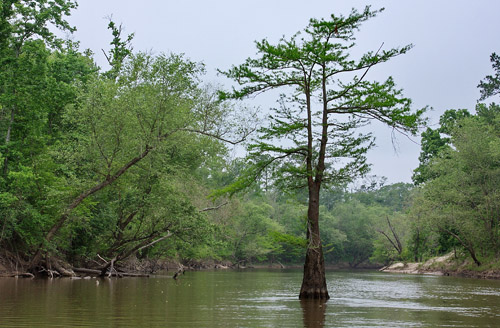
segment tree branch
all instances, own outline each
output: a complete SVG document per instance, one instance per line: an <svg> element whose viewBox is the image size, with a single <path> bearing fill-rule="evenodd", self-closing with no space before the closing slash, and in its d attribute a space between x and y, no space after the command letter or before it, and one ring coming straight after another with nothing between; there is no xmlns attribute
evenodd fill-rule
<svg viewBox="0 0 500 328"><path fill-rule="evenodd" d="M227 200L226 202L223 203L217 206L213 207L209 207L199 210L199 212L204 212L208 211L217 210L224 206L228 204Z"/></svg>
<svg viewBox="0 0 500 328"><path fill-rule="evenodd" d="M214 138L221 141L234 145L240 144L246 140L250 134L256 130L255 128L251 129L251 131L250 132L246 132L239 140L230 140L216 134L200 130L189 128L183 128L179 130L188 132L195 133L203 135Z"/></svg>
<svg viewBox="0 0 500 328"><path fill-rule="evenodd" d="M146 149L138 156L132 159L118 170L114 175L110 176L108 175L105 180L93 187L82 193L69 205L61 216L47 233L44 239L36 251L30 264L30 268L33 269L38 263L40 261L42 248L48 241L49 243L69 217L72 211L88 197L107 186L111 184L129 169L148 155L152 149L152 147L146 145Z"/></svg>

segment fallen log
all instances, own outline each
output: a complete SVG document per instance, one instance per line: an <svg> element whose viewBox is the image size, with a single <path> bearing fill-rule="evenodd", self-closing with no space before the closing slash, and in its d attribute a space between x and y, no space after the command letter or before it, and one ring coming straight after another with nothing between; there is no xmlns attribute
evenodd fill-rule
<svg viewBox="0 0 500 328"><path fill-rule="evenodd" d="M101 271L99 270L84 268L73 268L73 271L76 272L81 273L96 274L100 274Z"/></svg>
<svg viewBox="0 0 500 328"><path fill-rule="evenodd" d="M14 277L19 278L17 277L26 278L35 278L35 277L32 273L26 272L8 272L6 273L0 273L0 277Z"/></svg>
<svg viewBox="0 0 500 328"><path fill-rule="evenodd" d="M180 274L184 274L186 269L185 269L184 265L180 264L180 266L177 271L173 276L172 278L175 280L177 280L177 279Z"/></svg>
<svg viewBox="0 0 500 328"><path fill-rule="evenodd" d="M139 273L125 273L121 272L119 273L123 275L123 276L134 277L147 277L151 276L149 274Z"/></svg>
<svg viewBox="0 0 500 328"><path fill-rule="evenodd" d="M59 277L62 275L57 271L53 270L42 267L40 271L37 271L40 273L45 272L49 278L53 279L55 275L56 276Z"/></svg>
<svg viewBox="0 0 500 328"><path fill-rule="evenodd" d="M19 273L14 276L18 277L29 278L33 278L35 277L32 273L26 272L24 273Z"/></svg>
<svg viewBox="0 0 500 328"><path fill-rule="evenodd" d="M149 274L139 273L116 272L114 272L110 274L112 275L110 276L136 277L149 277ZM96 275L100 275L101 274L101 270L90 269L86 268L73 268L74 272L90 274Z"/></svg>
<svg viewBox="0 0 500 328"><path fill-rule="evenodd" d="M69 269L67 269L56 260L52 261L51 260L51 264L54 269L61 275L67 277L71 277L75 276L75 274L73 270Z"/></svg>

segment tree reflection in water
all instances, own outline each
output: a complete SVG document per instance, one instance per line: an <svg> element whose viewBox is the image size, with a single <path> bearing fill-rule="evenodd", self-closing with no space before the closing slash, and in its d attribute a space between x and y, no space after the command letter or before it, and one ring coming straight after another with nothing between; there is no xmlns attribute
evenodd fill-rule
<svg viewBox="0 0 500 328"><path fill-rule="evenodd" d="M302 299L300 301L303 315L303 319L304 327L309 328L314 328L318 327L319 328L324 327L326 307L326 300L318 299Z"/></svg>

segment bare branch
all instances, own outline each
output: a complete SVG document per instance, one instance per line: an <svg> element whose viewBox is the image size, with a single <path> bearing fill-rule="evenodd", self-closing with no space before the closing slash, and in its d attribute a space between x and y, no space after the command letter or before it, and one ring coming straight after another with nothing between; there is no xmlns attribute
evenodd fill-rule
<svg viewBox="0 0 500 328"><path fill-rule="evenodd" d="M109 57L106 53L104 49L101 49L106 59L111 66L112 64L111 59Z"/></svg>
<svg viewBox="0 0 500 328"><path fill-rule="evenodd" d="M241 143L245 141L251 133L253 133L256 129L257 128L252 128L248 133L248 131L238 140L231 140L223 137L214 133L209 132L201 130L190 128L182 128L180 130L199 134L214 138L221 141L234 145L240 144Z"/></svg>
<svg viewBox="0 0 500 328"><path fill-rule="evenodd" d="M172 236L174 234L169 231L167 231L167 234L162 237L159 238L137 249L134 253L141 251L141 250L152 246L157 243L166 239ZM132 255L131 253L129 256Z"/></svg>
<svg viewBox="0 0 500 328"><path fill-rule="evenodd" d="M223 203L217 206L213 207L209 207L199 210L199 212L204 212L208 211L217 210L224 206L228 204L227 200L226 202Z"/></svg>

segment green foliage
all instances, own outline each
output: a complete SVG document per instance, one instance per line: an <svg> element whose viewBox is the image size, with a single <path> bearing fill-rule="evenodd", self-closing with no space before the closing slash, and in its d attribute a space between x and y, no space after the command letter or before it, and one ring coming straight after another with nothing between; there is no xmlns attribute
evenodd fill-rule
<svg viewBox="0 0 500 328"><path fill-rule="evenodd" d="M480 264L480 258L499 251L499 224L498 217L499 202L498 185L500 181L500 159L498 150L500 130L498 106L492 105L488 111L486 106L481 106L477 116L463 119L451 131L451 142L453 146L448 148L444 155L432 162L429 168L435 178L427 182L424 187L422 202L419 206L423 208L425 215L439 235L438 243L442 252L458 245L466 250L476 263Z"/></svg>
<svg viewBox="0 0 500 328"><path fill-rule="evenodd" d="M323 195L324 199L334 199L331 207L322 206L320 220L322 226L321 237L327 264L348 264L353 267L371 263L386 263L392 260L408 258L412 255L407 253L411 237L411 218L401 212L410 204L410 185L404 184L382 185L370 190L362 189L352 193L343 192L333 189L325 191ZM258 198L273 206L271 218L277 226L269 232L274 246L273 250L267 254L266 261L297 264L303 260L308 242L305 233L307 206L303 204L302 196L286 194L279 192L267 192L265 198ZM390 233L386 220L387 215L391 215L391 222L404 246L404 253L400 256L389 243L386 238L379 234L378 229L382 229ZM230 218L228 224L235 225ZM394 199L388 199L395 195ZM255 192L253 197L257 197Z"/></svg>
<svg viewBox="0 0 500 328"><path fill-rule="evenodd" d="M76 42L62 41L55 36L53 27L70 32L74 30L64 18L77 6L75 1L2 1L0 9L0 247L16 251L27 259L38 251L59 256L75 264L88 264L99 256L121 260L131 256L202 260L209 259L255 262L298 263L303 260L307 248L323 247L327 264L349 263L353 267L370 262L387 263L393 260L418 261L453 250L466 251L477 263L494 261L500 252L500 203L500 106L478 103L475 116L464 110L447 110L440 119L440 127L422 132L422 151L413 178L418 188L403 183L384 185L384 180L372 179L353 192L346 192L348 183L369 171L365 153L374 145L372 135L359 133L357 129L376 119L398 130L414 133L422 123L424 110L411 111L411 101L403 95L390 77L383 81L368 81L370 69L410 50L412 45L388 50L378 49L354 59L355 33L363 23L383 10L352 11L347 17L333 15L327 19L312 19L302 32L271 45L266 39L256 43L257 57L222 73L238 82L241 88L226 93L199 83L205 68L181 55L132 53L133 34L123 37L122 28L110 20L111 49L107 56L112 69L106 72L99 71L90 55L81 53ZM235 118L234 105L223 98L242 98L278 88L282 93L266 122L249 143L247 158L229 161L223 141L245 140L252 126L234 122L253 120ZM310 191L318 191L321 240L314 246L308 230L314 222L308 214ZM494 73L480 82L481 100L498 94L499 56L491 54ZM235 194L251 185L248 195ZM252 118L252 112L244 109L245 116Z"/></svg>
<svg viewBox="0 0 500 328"><path fill-rule="evenodd" d="M108 26L112 33L113 39L110 44L112 48L109 53L110 54L105 55L111 68L110 70L103 74L109 78L115 80L121 70L126 58L132 55L132 48L131 43L134 37L133 33L127 36L125 40L122 39L122 26L121 24L117 27L115 22L110 19Z"/></svg>
<svg viewBox="0 0 500 328"><path fill-rule="evenodd" d="M500 57L495 53L490 55L490 60L492 64L492 67L495 71L494 75L489 75L484 78L485 79L479 82L478 88L480 89L481 95L480 100L484 100L497 94L500 93Z"/></svg>
<svg viewBox="0 0 500 328"><path fill-rule="evenodd" d="M205 198L209 191L191 194L185 188L198 189L203 183L200 167L225 153L225 147L216 139L230 130L225 126L232 108L213 98L213 91L200 87L199 77L204 67L179 55L163 55L131 54L132 34L125 41L121 39L121 28L110 22L113 38L110 56L112 70L101 74L90 56L79 52L77 43L60 41L52 32L51 25L72 32L64 16L77 5L71 1L3 1L0 14L0 81L0 154L2 174L0 178L0 245L30 255L48 251L48 255L56 254L74 262L85 262L99 254L120 259L132 255L165 254L162 248L169 247L173 256L180 252L188 257L211 242L216 244L214 224L194 204Z"/></svg>
<svg viewBox="0 0 500 328"><path fill-rule="evenodd" d="M270 216L272 211L272 207L259 200L246 200L235 215L233 223L229 228L229 237L233 252L232 256L235 262L238 262L245 259L250 260L254 259L263 261L268 253L272 251L272 241L270 237L271 231L279 229L278 225L271 220Z"/></svg>
<svg viewBox="0 0 500 328"><path fill-rule="evenodd" d="M465 109L461 109L459 110L447 110L440 118L440 127L436 129L426 128L428 129L421 134L422 139L421 144L421 152L419 158L420 165L414 170L414 173L412 179L416 185L421 184L435 177L434 173L430 170L429 166L432 160L441 156L446 153L446 151L450 149L450 144L451 140L449 136L454 129L460 126L462 120L472 115Z"/></svg>
<svg viewBox="0 0 500 328"><path fill-rule="evenodd" d="M18 200L2 210L8 218L4 223L4 231L11 231L19 234L20 238L14 238L17 247L24 250L42 241L43 233L50 221L50 216L54 215L61 199L52 192L61 181L57 173L54 161L50 154L52 146L56 143L62 132L61 117L64 106L76 98L76 84L93 70L91 62L88 58L78 55L75 48L65 48L51 53L40 40L25 42L15 65L8 67L10 74L15 74L16 79L10 80L10 84L4 84L3 91L0 95L0 101L3 105L7 119L1 121L0 130L4 138L0 139L0 150L5 154L2 159L2 177L0 184L4 190Z"/></svg>
<svg viewBox="0 0 500 328"><path fill-rule="evenodd" d="M277 257L282 261L286 263L293 263L300 260L301 262L304 253L307 246L307 240L303 237L299 237L294 235L278 232L280 231L270 231L269 235L272 239L272 243L279 245L277 249L273 251L273 255Z"/></svg>
<svg viewBox="0 0 500 328"><path fill-rule="evenodd" d="M204 92L198 88L198 75L203 71L201 66L176 55L166 55L152 56L140 53L131 56L125 61L116 79L111 79L106 75L94 75L81 90L74 106L67 106L61 123L70 133L66 135L66 142L55 145L54 152L62 163L78 163L77 171L71 168L63 172L68 182L78 180L78 198L86 200L70 211L71 216L78 224L69 222L69 226L61 231L62 241L70 240L70 245L58 244L61 249L71 249L71 258L94 257L98 253L120 260L139 252L143 255L161 246L172 246L175 251L183 243L185 256L195 256L190 249L211 234L212 226L192 204L194 200L184 195L183 188L207 158L218 155L225 148L218 146L219 142L209 136L193 134L191 128L197 124L197 100ZM65 223L67 217L61 216L52 227ZM173 244L166 240L171 237L181 241ZM80 224L85 221L88 216L87 228ZM88 201L96 205L88 207ZM85 189L93 191L81 193ZM75 199L74 193L70 199Z"/></svg>
<svg viewBox="0 0 500 328"><path fill-rule="evenodd" d="M287 93L282 95L278 102L279 107L271 109L273 113L268 118L269 125L262 127L258 137L249 147L248 168L227 192L233 192L248 185L268 167L272 166L273 178L277 184L292 188L305 187L310 177L317 177L317 182L341 184L367 172L369 167L364 154L373 146L372 136L355 133L356 127L364 125L373 119L382 121L395 128L414 133L422 121L423 109L412 113L410 108L411 100L403 97L401 90L397 90L391 77L384 82L371 82L364 79L369 69L409 50L411 46L367 53L357 60L350 59L349 52L354 45L354 32L365 21L381 12L373 11L367 6L363 12L353 10L348 17L332 15L328 20L311 19L309 24L302 33L298 33L289 39L282 38L277 45L271 45L266 39L256 43L258 57L221 73L243 85L240 90L233 89L232 93L222 93L223 97L241 98L273 89L280 89ZM313 98L319 102L313 104Z"/></svg>
<svg viewBox="0 0 500 328"><path fill-rule="evenodd" d="M373 244L375 233L373 226L375 217L381 213L376 214L377 208L368 208L355 201L337 205L333 212L338 218L337 228L344 234L344 240L337 241L337 249L333 251L338 252L341 258L348 262L351 267L356 267L369 259L373 251Z"/></svg>
<svg viewBox="0 0 500 328"><path fill-rule="evenodd" d="M22 1L6 0L2 2L0 9L0 40L2 56L0 56L0 67L6 67L9 65L16 65L15 61L23 51L23 47L25 43L35 40L43 40L47 46L54 48L58 48L62 45L62 41L54 34L52 27L65 31L72 32L75 30L65 19L77 5L75 1L69 0L54 1L38 0L28 0Z"/></svg>
<svg viewBox="0 0 500 328"><path fill-rule="evenodd" d="M409 204L413 185L408 183L397 183L385 186L383 181L380 186L374 185L371 187L367 187L366 185L362 185L360 189L352 193L350 197L366 205L379 205L390 209L395 212L402 212Z"/></svg>
<svg viewBox="0 0 500 328"><path fill-rule="evenodd" d="M60 116L61 109L75 98L75 81L91 70L91 61L83 59L77 50L77 45L62 42L54 33L54 27L70 32L74 30L64 18L77 4L72 1L8 1L1 2L0 15L0 157L2 159L0 185L4 196L10 201L2 203L0 211L2 231L1 241L4 245L6 236L10 236L7 244L24 252L34 245L40 242L54 212L58 199L53 199L48 191L58 181L49 154L49 146L56 141L55 134L59 132L59 127L56 121Z"/></svg>
<svg viewBox="0 0 500 328"><path fill-rule="evenodd" d="M271 180L277 189L288 190L308 189L307 231L306 236L308 240L301 297L328 298L325 275L320 227L321 210L320 203L322 186L342 186L367 173L369 169L366 154L374 144L373 136L358 129L374 120L384 123L396 130L415 134L424 120L422 116L426 109L411 111L411 99L403 96L390 76L383 82L369 81L365 78L370 69L408 51L411 45L405 47L366 53L357 59L351 59L350 53L355 44L354 33L362 23L378 14L382 10L372 11L368 5L362 13L353 9L348 17L332 15L327 19L312 19L304 30L287 39L283 37L277 44L271 45L266 39L256 43L257 53L256 58L249 58L242 64L222 73L236 82L242 87L229 93L221 93L221 97L239 99L273 90L281 91L277 108L271 108L267 120L268 124L260 128L256 138L249 143L246 161L249 165L239 178L222 192L231 193L247 188L261 176L271 173ZM351 265L356 266L370 256L371 251L369 247L363 254L355 254L349 250Z"/></svg>

